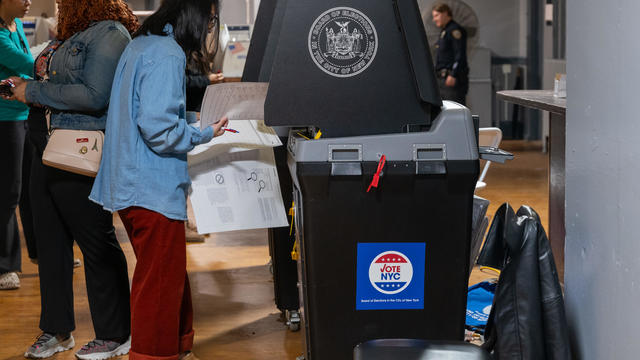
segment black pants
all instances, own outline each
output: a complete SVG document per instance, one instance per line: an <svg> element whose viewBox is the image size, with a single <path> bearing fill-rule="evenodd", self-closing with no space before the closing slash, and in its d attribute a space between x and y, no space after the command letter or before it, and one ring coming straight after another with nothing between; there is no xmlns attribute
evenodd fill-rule
<svg viewBox="0 0 640 360"><path fill-rule="evenodd" d="M42 164L41 159L47 140L47 132L29 130L29 136L36 148L32 164L31 193L36 231L41 297L41 310L40 327L43 331L51 333L67 333L75 330L73 292L73 240L77 242L83 254L88 300L96 338L101 339L115 339L128 336L130 331L129 285L126 258L116 238L112 215L88 199L94 179L51 168Z"/></svg>
<svg viewBox="0 0 640 360"><path fill-rule="evenodd" d="M466 107L466 96L468 92L468 80L464 79L458 79L456 85L453 87L449 87L445 85L446 78L441 77L439 80L439 84L441 96L443 100L448 100L456 102Z"/></svg>
<svg viewBox="0 0 640 360"><path fill-rule="evenodd" d="M30 194L30 183L32 162L35 156L35 145L30 141L30 137L26 136L24 147L23 161L22 166L22 185L20 197L19 208L22 226L29 258L34 260L37 259L37 246L35 238L35 233L32 206L32 200Z"/></svg>
<svg viewBox="0 0 640 360"><path fill-rule="evenodd" d="M21 271L21 256L19 231L16 213L16 209L19 203L22 184L22 168L26 131L26 121L0 121L0 167L3 173L0 177L0 226L0 274Z"/></svg>

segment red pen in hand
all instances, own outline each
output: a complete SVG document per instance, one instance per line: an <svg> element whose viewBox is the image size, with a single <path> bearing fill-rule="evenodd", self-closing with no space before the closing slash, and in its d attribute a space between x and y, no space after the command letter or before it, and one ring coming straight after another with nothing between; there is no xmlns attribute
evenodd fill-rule
<svg viewBox="0 0 640 360"><path fill-rule="evenodd" d="M232 129L225 128L224 130L228 132L235 133L239 133L239 131Z"/></svg>

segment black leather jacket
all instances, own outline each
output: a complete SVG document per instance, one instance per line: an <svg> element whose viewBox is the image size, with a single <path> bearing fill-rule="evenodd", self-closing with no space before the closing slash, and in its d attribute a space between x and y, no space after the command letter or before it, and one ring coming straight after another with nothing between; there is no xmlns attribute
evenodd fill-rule
<svg viewBox="0 0 640 360"><path fill-rule="evenodd" d="M494 360L567 360L571 358L567 324L562 291L550 245L537 213L528 206L521 207L516 214L509 204L504 204L496 213L482 252L479 257L478 264L502 270L485 334L485 349L494 352Z"/></svg>

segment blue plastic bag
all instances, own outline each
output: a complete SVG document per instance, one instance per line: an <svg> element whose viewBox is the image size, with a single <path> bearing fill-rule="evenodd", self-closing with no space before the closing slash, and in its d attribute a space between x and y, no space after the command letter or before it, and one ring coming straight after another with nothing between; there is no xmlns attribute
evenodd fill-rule
<svg viewBox="0 0 640 360"><path fill-rule="evenodd" d="M482 282L473 286L469 287L468 292L467 303L466 326L477 329L484 329L487 323L490 313L497 284L489 282Z"/></svg>

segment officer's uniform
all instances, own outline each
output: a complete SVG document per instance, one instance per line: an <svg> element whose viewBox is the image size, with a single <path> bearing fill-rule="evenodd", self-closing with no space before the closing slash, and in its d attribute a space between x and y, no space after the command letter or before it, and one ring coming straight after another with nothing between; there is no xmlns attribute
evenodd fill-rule
<svg viewBox="0 0 640 360"><path fill-rule="evenodd" d="M469 84L468 77L469 70L468 66L466 50L467 44L467 34L464 28L454 21L452 19L442 31L439 39L436 45L436 74L439 80L440 89L443 100L452 100L464 105L466 101L466 96ZM455 87L449 87L445 85L446 78L450 75L457 79Z"/></svg>

